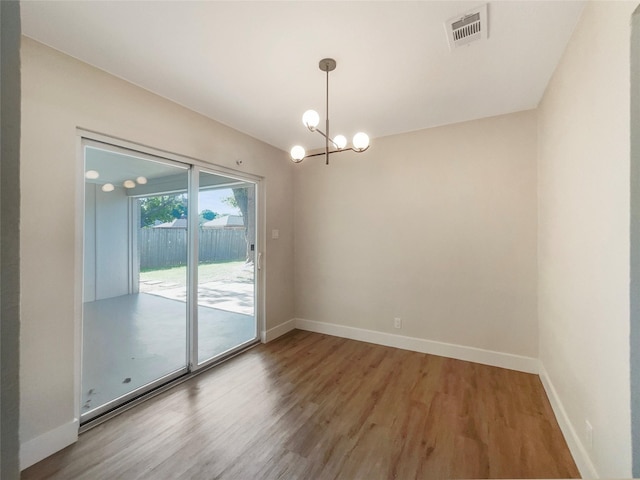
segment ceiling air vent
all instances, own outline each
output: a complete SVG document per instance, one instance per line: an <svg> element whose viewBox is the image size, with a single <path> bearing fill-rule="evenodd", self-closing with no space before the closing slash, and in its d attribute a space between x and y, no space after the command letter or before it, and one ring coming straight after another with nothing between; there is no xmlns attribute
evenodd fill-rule
<svg viewBox="0 0 640 480"><path fill-rule="evenodd" d="M445 28L447 32L450 50L481 40L485 40L488 37L487 8L486 4L482 6L448 20L445 24Z"/></svg>

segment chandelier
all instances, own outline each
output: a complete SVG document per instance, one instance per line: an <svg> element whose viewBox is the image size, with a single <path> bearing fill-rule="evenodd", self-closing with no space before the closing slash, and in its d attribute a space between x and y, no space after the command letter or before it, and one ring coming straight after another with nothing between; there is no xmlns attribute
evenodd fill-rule
<svg viewBox="0 0 640 480"><path fill-rule="evenodd" d="M324 152L306 155L305 149L301 146L297 145L292 148L290 153L293 162L298 163L307 158L325 155L326 160L326 164L329 165L329 155L346 151L363 152L369 148L369 138L367 134L359 132L354 135L352 142L352 147L346 148L347 144L347 139L342 135L330 136L329 123L329 72L336 68L336 61L331 58L320 59L319 66L320 70L326 72L326 109L325 132L317 128L320 122L320 116L315 110L308 110L303 114L302 121L305 126L312 132L316 132L322 135L325 139L325 147Z"/></svg>

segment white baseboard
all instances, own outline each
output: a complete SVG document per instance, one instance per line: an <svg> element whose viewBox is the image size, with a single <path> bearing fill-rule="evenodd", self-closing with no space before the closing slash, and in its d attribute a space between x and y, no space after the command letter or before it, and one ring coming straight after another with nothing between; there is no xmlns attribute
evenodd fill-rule
<svg viewBox="0 0 640 480"><path fill-rule="evenodd" d="M541 362L539 375L548 397L556 418L568 445L569 449L580 472L581 477L585 479L596 479L600 478L594 465L591 460L589 455L569 418L563 405L543 364Z"/></svg>
<svg viewBox="0 0 640 480"><path fill-rule="evenodd" d="M534 358L464 346L429 340L346 326L302 319L295 319L295 327L299 329L387 346L424 353L447 357L534 374L539 372L539 361Z"/></svg>
<svg viewBox="0 0 640 480"><path fill-rule="evenodd" d="M58 451L76 442L78 438L79 421L75 418L73 421L56 428L24 443L21 444L20 451L20 469L23 470L31 466Z"/></svg>
<svg viewBox="0 0 640 480"><path fill-rule="evenodd" d="M261 331L261 339L263 343L267 343L283 335L296 328L296 319L291 319L273 328L266 331Z"/></svg>

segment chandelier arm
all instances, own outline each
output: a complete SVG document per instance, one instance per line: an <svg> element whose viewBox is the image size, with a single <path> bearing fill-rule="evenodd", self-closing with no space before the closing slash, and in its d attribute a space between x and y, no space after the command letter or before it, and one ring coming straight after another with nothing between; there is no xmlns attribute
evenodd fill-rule
<svg viewBox="0 0 640 480"><path fill-rule="evenodd" d="M325 151L319 153L311 154L305 156L304 159L314 157L330 155L334 153L340 153L347 150L347 149L343 150Z"/></svg>
<svg viewBox="0 0 640 480"><path fill-rule="evenodd" d="M330 155L336 153L341 153L349 151L352 151L356 153L361 153L365 151L369 148L369 146L366 148L361 150L357 150L351 147L337 150L321 152L313 154L306 155L301 161L307 158Z"/></svg>
<svg viewBox="0 0 640 480"><path fill-rule="evenodd" d="M333 144L334 147L340 150L336 142L330 137L321 130L317 128L315 128L314 131L322 135L326 139Z"/></svg>
<svg viewBox="0 0 640 480"><path fill-rule="evenodd" d="M326 134L321 130L317 128L314 131L320 134L324 137L327 138L327 134Z"/></svg>

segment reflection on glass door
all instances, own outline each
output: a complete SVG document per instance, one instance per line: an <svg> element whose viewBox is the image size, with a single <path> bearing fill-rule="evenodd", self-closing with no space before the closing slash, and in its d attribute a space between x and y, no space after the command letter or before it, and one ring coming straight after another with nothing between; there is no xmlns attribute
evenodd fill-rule
<svg viewBox="0 0 640 480"><path fill-rule="evenodd" d="M85 146L85 226L81 390L81 420L86 421L138 395L187 371L187 212L188 166L170 162L160 162L136 152L90 144Z"/></svg>
<svg viewBox="0 0 640 480"><path fill-rule="evenodd" d="M257 327L255 309L256 234L255 221L255 185L200 171L199 176L198 210L199 218L198 241L197 298L197 364L201 365L245 344L255 341L257 337Z"/></svg>

